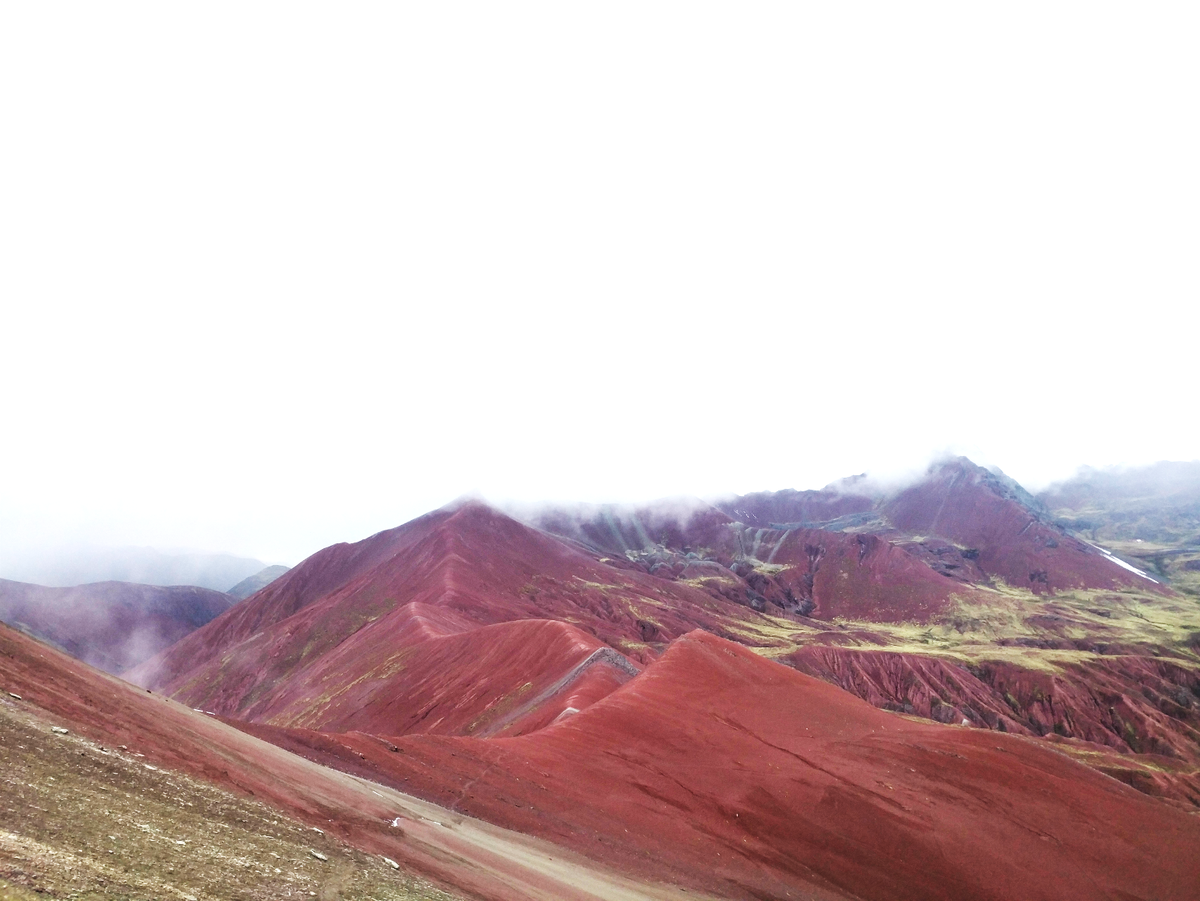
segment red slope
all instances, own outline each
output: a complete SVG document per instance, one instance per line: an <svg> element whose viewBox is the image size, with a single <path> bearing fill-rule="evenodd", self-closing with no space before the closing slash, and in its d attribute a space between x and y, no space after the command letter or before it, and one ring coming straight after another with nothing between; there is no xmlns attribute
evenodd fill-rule
<svg viewBox="0 0 1200 901"><path fill-rule="evenodd" d="M334 731L366 725L385 731L402 732L437 706L447 714L439 730L465 728L517 691L541 691L605 643L646 660L666 641L699 625L721 631L724 623L756 616L752 611L714 598L690 586L668 584L641 572L616 569L555 538L525 526L479 503L436 512L356 545L327 549L163 654L129 674L133 680L218 713L277 723L309 722ZM414 684L401 672L414 672L422 659L432 666L448 659L484 659L495 640L518 645L524 632L481 628L524 620L559 620L559 624L539 630L528 657L534 669L523 672L511 665L470 671L479 681L468 699L448 699L436 681ZM617 683L600 669L588 676L589 697ZM357 708L370 694L395 700ZM406 655L414 655L411 668L399 670Z"/></svg>
<svg viewBox="0 0 1200 901"><path fill-rule="evenodd" d="M543 512L536 520L541 527L606 553L627 557L660 578L688 582L716 596L766 612L794 612L820 619L840 617L893 621L924 621L948 608L956 597L969 600L974 591L960 580L946 578L910 551L875 535L813 529L750 528L702 502L671 501L644 508L594 507L559 508ZM831 492L782 492L743 497L737 502L779 514L831 512L844 509L857 513L871 499Z"/></svg>
<svg viewBox="0 0 1200 901"><path fill-rule="evenodd" d="M657 901L681 897L668 887L652 885L629 886L608 870L600 870L567 850L429 809L381 786L365 783L327 769L163 697L136 688L0 624L0 705L15 705L48 725L60 726L112 749L125 746L145 763L188 774L244 796L251 796L362 850L387 856L469 897L489 901L597 901L618 896ZM397 815L405 816L403 829L394 825ZM551 859L555 866L538 865Z"/></svg>
<svg viewBox="0 0 1200 901"><path fill-rule="evenodd" d="M1196 767L1200 762L1200 704L1200 672L1178 661L1143 655L1109 655L1059 664L1057 670L1034 670L1009 661L985 660L969 667L958 661L928 656L843 647L807 646L781 658L791 667L831 682L880 708L905 711L951 723L967 718L974 724L1027 735L1053 734L1111 748L1122 753L1152 754Z"/></svg>
<svg viewBox="0 0 1200 901"><path fill-rule="evenodd" d="M791 589L794 596L806 599L812 603L804 605L810 617L827 620L837 617L882 622L914 621L924 622L948 609L956 598L969 599L975 596L975 590L936 572L908 551L874 535L798 529L785 532L764 531L760 537L762 546L772 548L767 560L787 568L769 580Z"/></svg>
<svg viewBox="0 0 1200 901"><path fill-rule="evenodd" d="M192 586L165 587L109 581L59 589L0 579L0 620L51 642L76 657L109 672L118 673L144 661L229 609L236 599L224 593Z"/></svg>
<svg viewBox="0 0 1200 901"><path fill-rule="evenodd" d="M271 693L241 712L249 720L329 731L357 731L398 734L421 733L488 735L516 735L550 722L569 708L581 709L630 679L638 671L626 658L579 629L556 621L525 620L482 627L471 631L397 647L376 640L369 625L313 665L296 673L283 692Z"/></svg>
<svg viewBox="0 0 1200 901"><path fill-rule="evenodd" d="M977 563L984 572L1001 577L1011 585L1044 594L1077 588L1108 588L1133 587L1142 590L1156 590L1155 584L1107 560L1096 550L1040 521L1002 480L963 457L935 467L924 480L888 500L882 510L897 528L906 532L940 536L978 551Z"/></svg>
<svg viewBox="0 0 1200 901"><path fill-rule="evenodd" d="M695 886L742 898L804 897L803 893L874 899L996 899L1193 898L1200 881L1200 822L1024 738L913 721L882 712L842 691L711 636L698 632L678 641L642 675L581 713L552 727L520 738L492 740L416 736L394 739L393 748L369 736L342 736L335 742L314 733L273 733L273 739L421 792L476 815L572 845L593 856L690 881Z"/></svg>

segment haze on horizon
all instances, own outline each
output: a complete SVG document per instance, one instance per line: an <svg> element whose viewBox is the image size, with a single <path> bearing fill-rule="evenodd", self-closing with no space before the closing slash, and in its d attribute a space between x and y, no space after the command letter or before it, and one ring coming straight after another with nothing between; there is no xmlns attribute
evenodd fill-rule
<svg viewBox="0 0 1200 901"><path fill-rule="evenodd" d="M11 554L76 543L198 548L293 564L321 547L391 527L469 492L501 501L633 501L818 486L858 472L898 478L949 452L1000 468L1033 490L1089 466L1200 458L1188 404L1196 316L1200 141L1198 11L1184 4L1144 8L1020 3L986 11L925 3L836 9L617 3L583 10L542 3L399 10L383 4L333 10L275 4L172 8L131 2L0 11L0 106L10 137L0 148L0 334L0 544Z"/></svg>

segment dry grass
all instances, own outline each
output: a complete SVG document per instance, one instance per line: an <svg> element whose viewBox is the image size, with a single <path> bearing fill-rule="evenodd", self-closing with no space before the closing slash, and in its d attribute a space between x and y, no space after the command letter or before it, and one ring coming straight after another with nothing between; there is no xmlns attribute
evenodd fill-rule
<svg viewBox="0 0 1200 901"><path fill-rule="evenodd" d="M1200 632L1200 602L1188 596L1169 597L1131 591L1079 590L1045 598L1001 583L992 590L978 589L973 601L959 600L947 613L927 623L890 623L836 618L825 629L881 636L879 649L891 652L939 656L965 663L999 659L1042 671L1057 671L1061 665L1101 656L1107 647L1139 647L1152 654L1169 647L1181 665L1200 665L1191 637ZM812 642L822 630L781 617L765 616L754 622L743 622L729 627L746 643L765 656L781 656ZM858 641L854 643L859 650L870 650ZM1059 646L1037 647L1039 643Z"/></svg>
<svg viewBox="0 0 1200 901"><path fill-rule="evenodd" d="M102 747L74 735L53 733L49 726L15 704L0 703L0 901L25 901L32 897L76 899L172 899L206 901L237 899L374 899L378 901L448 900L453 897L392 867L385 859L362 853L325 834L291 820L274 809L178 773L155 769L130 752Z"/></svg>

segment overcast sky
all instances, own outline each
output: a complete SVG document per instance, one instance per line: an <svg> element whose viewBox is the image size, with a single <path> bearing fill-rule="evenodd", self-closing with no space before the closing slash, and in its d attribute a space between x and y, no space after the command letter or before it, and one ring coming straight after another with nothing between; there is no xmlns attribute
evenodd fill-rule
<svg viewBox="0 0 1200 901"><path fill-rule="evenodd" d="M1025 3L708 3L168 4L5 4L0 17L0 538L11 548L75 540L233 551L291 565L320 547L395 525L469 491L495 499L604 501L814 487L855 472L901 473L943 452L965 453L1036 488L1078 467L1200 457L1195 414L1200 178L1200 32L1195 4Z"/></svg>

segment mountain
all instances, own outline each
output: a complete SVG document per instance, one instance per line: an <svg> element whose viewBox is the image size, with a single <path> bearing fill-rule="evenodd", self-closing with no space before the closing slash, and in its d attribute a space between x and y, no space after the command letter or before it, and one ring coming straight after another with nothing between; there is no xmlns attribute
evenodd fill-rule
<svg viewBox="0 0 1200 901"><path fill-rule="evenodd" d="M442 805L444 813L396 816L389 826L426 841L440 829L466 828L465 813L564 847L646 884L658 880L724 898L999 898L1186 897L1200 875L1200 605L1062 526L1052 508L998 472L959 459L943 461L910 485L885 490L856 477L818 492L759 493L712 504L690 498L637 507L569 506L522 512L519 519L477 501L457 503L361 541L324 549L125 675L147 688L309 759L343 771ZM578 889L580 897L621 897L614 891ZM438 859L462 879L452 851Z"/></svg>
<svg viewBox="0 0 1200 901"><path fill-rule="evenodd" d="M267 565L260 561L226 554L166 553L143 547L106 548L94 547L77 547L37 556L6 557L0 552L0 577L52 587L65 587L109 581L117 581L162 586L191 585L224 592L242 580L262 571Z"/></svg>
<svg viewBox="0 0 1200 901"><path fill-rule="evenodd" d="M697 499L676 499L643 507L597 506L553 507L525 515L529 523L599 553L623 557L659 577L703 584L733 600L747 600L759 611L795 613L826 621L836 619L924 622L979 599L977 589L1005 586L1046 596L1073 589L1157 590L1156 583L1101 550L1076 538L1054 523L1043 505L1011 479L959 457L933 465L923 478L900 490L887 492L860 478L847 479L819 491L765 492L727 499L711 505Z"/></svg>
<svg viewBox="0 0 1200 901"><path fill-rule="evenodd" d="M353 545L336 545L313 555L275 582L161 654L128 673L129 679L217 713L255 721L339 731L356 728L395 732L414 719L424 731L468 732L475 728L522 728L511 716L517 711L531 722L582 704L623 682L671 640L699 626L721 634L763 618L752 610L687 584L662 581L625 563L617 567L478 502L445 508ZM415 683L412 674L433 674Z"/></svg>
<svg viewBox="0 0 1200 901"><path fill-rule="evenodd" d="M273 565L265 568L239 582L225 593L241 601L265 587L287 572L289 568L281 565Z"/></svg>
<svg viewBox="0 0 1200 901"><path fill-rule="evenodd" d="M885 713L832 686L782 667L726 640L697 631L679 639L641 674L584 711L524 737L501 740L423 735L386 738L243 726L298 752L392 786L403 786L464 812L563 844L608 863L728 898L1000 899L1092 899L1098 897L1188 897L1200 880L1200 821L1019 736L916 721Z"/></svg>
<svg viewBox="0 0 1200 901"><path fill-rule="evenodd" d="M1115 563L1109 556L1056 528L1034 498L1010 480L961 458L936 465L924 480L885 500L880 510L894 527L904 533L947 539L969 550L984 574L1002 579L1008 584L1044 595L1074 588L1147 588L1147 579Z"/></svg>
<svg viewBox="0 0 1200 901"><path fill-rule="evenodd" d="M220 592L192 586L163 587L117 582L104 582L68 588L46 587L0 579L0 620L53 644L76 657L110 673L119 673L145 660L230 608L236 599Z"/></svg>
<svg viewBox="0 0 1200 901"><path fill-rule="evenodd" d="M1164 462L1149 466L1100 470L1086 467L1071 479L1054 484L1038 495L1038 500L1053 512L1064 524L1096 541L1144 541L1200 544L1200 462Z"/></svg>
<svg viewBox="0 0 1200 901"><path fill-rule="evenodd" d="M784 492L778 503L764 494L737 499L720 509L695 499L678 499L645 507L559 507L540 511L528 520L539 528L568 539L597 554L611 555L662 579L691 585L764 613L790 614L817 619L923 620L949 608L957 598L971 598L972 587L945 578L915 554L873 534L800 523L752 527L731 518L730 512L741 512L760 523L771 513L798 514L804 509L832 512L843 508L802 498L798 492Z"/></svg>
<svg viewBox="0 0 1200 901"><path fill-rule="evenodd" d="M1100 470L1085 468L1072 479L1051 486L1037 497L1051 512L1058 526L1100 544L1181 592L1200 598L1200 462L1161 462L1151 466Z"/></svg>

